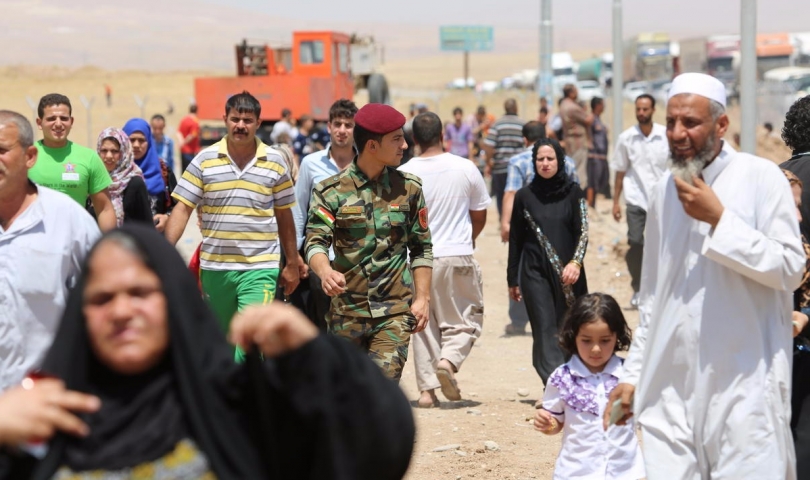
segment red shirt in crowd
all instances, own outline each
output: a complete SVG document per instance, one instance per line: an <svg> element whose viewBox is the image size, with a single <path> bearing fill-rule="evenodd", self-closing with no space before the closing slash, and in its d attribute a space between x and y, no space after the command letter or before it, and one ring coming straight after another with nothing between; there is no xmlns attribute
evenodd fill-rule
<svg viewBox="0 0 810 480"><path fill-rule="evenodd" d="M189 135L194 134L194 138L187 143L181 146L181 153L186 154L191 154L196 155L200 150L200 128L198 119L193 115L188 115L182 119L179 125L178 130L183 138L187 138Z"/></svg>

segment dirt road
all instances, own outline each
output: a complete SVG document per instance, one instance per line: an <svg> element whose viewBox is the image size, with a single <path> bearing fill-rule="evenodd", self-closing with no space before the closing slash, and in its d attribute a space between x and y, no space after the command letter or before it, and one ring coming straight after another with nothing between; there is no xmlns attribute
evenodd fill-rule
<svg viewBox="0 0 810 480"><path fill-rule="evenodd" d="M483 333L457 377L464 401L443 403L440 409L414 409L419 434L407 480L504 479L550 479L562 435L548 437L533 430L529 421L534 412L533 403L542 396L543 386L531 364L531 336L505 337L502 332L509 319L506 277L507 246L500 241L497 223L497 211L493 204L488 214L488 223L478 242L476 256L482 267L484 279L485 313ZM591 212L590 242L585 263L590 291L600 291L614 295L621 305L628 305L631 293L624 255L626 248L626 223L615 223L608 211L613 202L601 199L596 213ZM418 397L412 361L406 366L401 385L411 401ZM625 310L625 315L633 328L637 323L637 312ZM498 450L487 450L484 442L496 442ZM441 447L449 447L444 452L433 451Z"/></svg>
<svg viewBox="0 0 810 480"><path fill-rule="evenodd" d="M503 332L508 320L508 304L506 279L507 245L500 242L496 209L493 202L488 213L488 222L477 243L476 256L483 270L485 302L485 317L482 336L457 376L464 400L457 402L443 402L440 409L414 409L417 426L417 440L407 480L506 479L550 479L562 435L548 437L533 430L529 421L533 414L535 401L542 397L543 385L531 364L531 336L505 337ZM609 212L612 202L599 197L596 212L590 211L590 240L585 263L590 291L601 291L615 296L621 305L628 305L631 293L624 255L626 248L626 223L615 223ZM187 260L201 238L195 222L191 221L177 246ZM412 361L408 361L400 384L408 397L414 402L418 396ZM637 324L637 312L625 310L625 314L633 329ZM498 450L487 450L484 442L495 442ZM443 452L433 452L437 448L459 445Z"/></svg>

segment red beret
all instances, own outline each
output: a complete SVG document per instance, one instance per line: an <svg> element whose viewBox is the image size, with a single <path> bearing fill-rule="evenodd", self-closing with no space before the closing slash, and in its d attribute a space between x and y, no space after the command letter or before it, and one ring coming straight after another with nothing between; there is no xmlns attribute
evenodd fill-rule
<svg viewBox="0 0 810 480"><path fill-rule="evenodd" d="M384 135L403 127L406 122L405 116L392 107L388 105L376 103L369 103L359 109L354 118L356 124L365 129L373 133Z"/></svg>

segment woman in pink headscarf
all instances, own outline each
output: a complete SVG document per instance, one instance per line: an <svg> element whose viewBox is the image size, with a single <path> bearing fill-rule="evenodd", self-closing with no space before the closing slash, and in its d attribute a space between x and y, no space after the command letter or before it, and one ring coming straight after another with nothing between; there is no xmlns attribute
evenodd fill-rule
<svg viewBox="0 0 810 480"><path fill-rule="evenodd" d="M97 143L97 151L112 179L109 191L116 217L118 226L132 222L143 222L154 226L149 200L149 196L142 172L134 161L131 143L125 132L119 128L109 127L100 133ZM91 205L87 208L93 213Z"/></svg>

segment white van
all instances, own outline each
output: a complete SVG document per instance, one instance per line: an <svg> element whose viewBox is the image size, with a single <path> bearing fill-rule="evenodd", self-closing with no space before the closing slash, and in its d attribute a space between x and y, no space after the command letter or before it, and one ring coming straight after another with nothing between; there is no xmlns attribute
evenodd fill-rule
<svg viewBox="0 0 810 480"><path fill-rule="evenodd" d="M763 76L765 80L778 81L784 82L790 80L798 79L803 77L810 76L810 68L806 67L782 67L766 71Z"/></svg>

